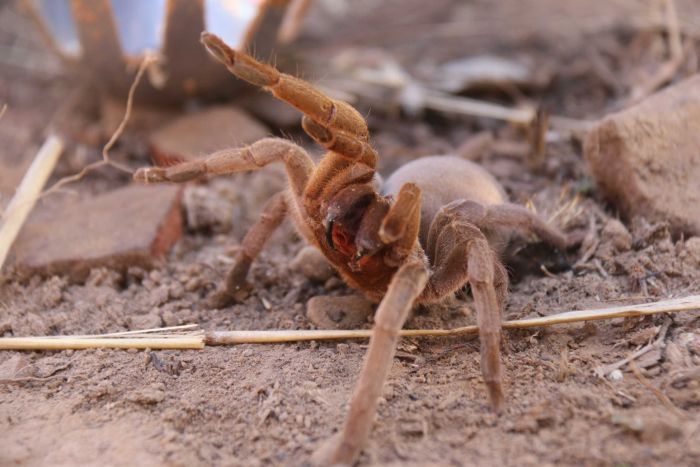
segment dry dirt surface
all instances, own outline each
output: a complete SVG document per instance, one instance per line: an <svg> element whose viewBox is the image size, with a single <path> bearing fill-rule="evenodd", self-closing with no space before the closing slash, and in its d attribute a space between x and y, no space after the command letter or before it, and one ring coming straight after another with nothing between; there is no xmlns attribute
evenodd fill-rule
<svg viewBox="0 0 700 467"><path fill-rule="evenodd" d="M500 417L489 410L479 367L478 338L401 339L370 440L358 465L700 465L700 313L696 312L507 332L504 353L508 405ZM0 352L0 465L300 465L341 423L367 346L365 341L216 347L184 351L95 350L48 352ZM165 262L149 271L134 267L123 273L94 268L85 281L73 282L61 276L19 278L6 269L0 282L0 336L90 334L196 323L207 329L312 329L305 305L313 296L353 294L338 278L310 280L290 264L304 244L287 224L275 235L251 271L252 294L241 303L221 310L206 308L206 300L222 279L240 240L268 197L284 186L283 170L272 169L187 186L183 204L187 231ZM321 68L340 48L376 46L391 54L410 71L420 75L420 66L480 53L529 58L555 74L545 88L481 95L512 104L515 97L544 101L555 114L595 119L620 106L635 71L659 62L664 42L656 27L635 20L647 2L515 1L436 2L431 15L412 15L396 2L384 2L398 12L382 34L360 34L348 21L375 31L377 1L356 2L367 10L347 13L334 38L314 47L333 14L312 11L308 33L295 50L296 58ZM530 202L548 218L578 194L580 202L554 218L565 230L585 236L581 249L563 261L537 245L525 246L509 267L514 277L504 316L509 319L548 315L561 311L638 303L700 292L700 237L672 236L666 224L623 218L600 196L582 158L581 139L564 137L549 143L543 167L531 171L522 156L492 152L480 160L503 184L514 202ZM43 138L48 121L77 87L77 81L46 51L27 17L11 1L0 7L0 98L10 109L0 121L1 200L3 205ZM454 150L478 130L493 129L501 137L514 137L501 123L428 112L414 118L375 108L369 119L383 174L416 157ZM98 156L104 133L90 116L74 122L61 121L67 132L80 133L57 167L55 178L72 173ZM473 301L466 291L447 304L414 310L407 328L450 328L474 323ZM129 184L128 176L104 169L71 188L84 197ZM677 2L694 54L699 53L700 17L692 2ZM148 164L147 151L134 135L119 147L114 156L135 167ZM600 378L595 369L619 361L651 341L660 344L636 360L637 376L629 366ZM318 156L320 152L297 130L291 136Z"/></svg>

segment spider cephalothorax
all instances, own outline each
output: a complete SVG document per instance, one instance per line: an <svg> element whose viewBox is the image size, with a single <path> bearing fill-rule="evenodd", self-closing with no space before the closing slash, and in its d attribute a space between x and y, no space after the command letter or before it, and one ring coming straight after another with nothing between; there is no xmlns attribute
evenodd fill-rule
<svg viewBox="0 0 700 467"><path fill-rule="evenodd" d="M363 117L349 104L329 98L313 86L233 50L213 34L202 33L202 42L234 75L266 89L303 112L302 127L317 142L329 150L317 165L300 147L284 139L266 138L246 147L222 150L206 157L166 168L153 167L137 170L135 178L144 182L185 181L204 175L256 170L276 161L285 163L290 188L270 198L259 221L247 232L225 284L213 299L217 307L232 302L243 285L251 264L282 220L289 215L302 236L320 249L349 285L379 303L373 336L343 430L320 451L316 460L321 464L352 463L369 435L379 397L394 355L397 335L414 304L440 301L469 283L473 293L481 342L481 369L492 406L499 411L504 401L500 360L501 315L507 293L507 275L498 258L513 231L534 235L562 249L567 245L567 239L525 208L507 203L503 190L491 175L475 164L449 155L418 159L402 167L381 184L375 172L377 155L369 143L369 133Z"/></svg>

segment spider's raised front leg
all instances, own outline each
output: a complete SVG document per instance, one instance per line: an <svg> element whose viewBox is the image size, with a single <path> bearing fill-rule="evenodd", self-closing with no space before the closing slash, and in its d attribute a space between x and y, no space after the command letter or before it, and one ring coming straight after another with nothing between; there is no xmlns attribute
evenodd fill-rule
<svg viewBox="0 0 700 467"><path fill-rule="evenodd" d="M265 138L251 145L240 148L233 148L221 150L199 159L180 163L169 167L150 167L138 169L134 174L134 179L145 183L164 182L183 182L195 179L206 174L226 174L257 170L271 163L278 161L284 162L290 185L294 194L299 196L303 193L314 170L313 162L307 153L300 147L290 141L279 138Z"/></svg>
<svg viewBox="0 0 700 467"><path fill-rule="evenodd" d="M297 197L301 197L306 187L314 168L313 162L303 149L286 140L277 138L266 138L246 147L222 150L200 159L185 162L169 167L152 167L139 169L134 175L134 179L147 183L152 182L182 182L194 179L205 174L223 174L260 169L271 162L284 161L292 193ZM243 239L241 250L237 253L233 267L228 274L225 285L212 298L210 304L215 307L220 308L233 302L244 286L246 277L252 262L260 252L268 238L272 235L287 214L287 201L284 193L278 193L268 201L259 219L251 228Z"/></svg>
<svg viewBox="0 0 700 467"><path fill-rule="evenodd" d="M472 223L465 212L454 208L454 202L440 209L431 225L427 245L427 253L432 263L433 273L420 299L423 302L436 301L447 295L456 291L468 282L471 287L475 303L481 346L481 368L491 404L496 411L500 411L504 402L500 353L502 311L507 293L507 274L481 230Z"/></svg>
<svg viewBox="0 0 700 467"><path fill-rule="evenodd" d="M253 260L258 256L265 244L286 217L287 211L287 203L284 192L279 192L269 199L255 224L248 230L234 259L234 264L229 271L224 285L210 298L209 305L214 308L223 308L241 299L241 293L245 293L248 287L246 279Z"/></svg>
<svg viewBox="0 0 700 467"><path fill-rule="evenodd" d="M319 164L310 181L306 193L308 215L315 215L323 191L336 175L354 163L361 163L374 170L378 156L369 143L369 133L366 122L359 112L347 103L333 99L309 83L305 81L279 71L273 67L260 62L245 54L234 50L214 34L204 32L201 36L201 41L213 56L226 65L230 72L240 78L264 89L301 111L304 115L302 125L305 131L317 142L330 151Z"/></svg>
<svg viewBox="0 0 700 467"><path fill-rule="evenodd" d="M422 291L427 279L428 273L425 265L419 258L404 264L394 275L386 293L377 310L372 335L361 373L351 400L349 412L342 430L326 442L314 455L313 460L315 464L324 466L331 465L350 465L356 458L368 439L375 416L379 398L390 369L395 352L399 331L403 326L416 298Z"/></svg>

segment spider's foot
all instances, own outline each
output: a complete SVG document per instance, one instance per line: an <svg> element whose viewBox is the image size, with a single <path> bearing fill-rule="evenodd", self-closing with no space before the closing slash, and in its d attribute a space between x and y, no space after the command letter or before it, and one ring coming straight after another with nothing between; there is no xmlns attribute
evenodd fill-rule
<svg viewBox="0 0 700 467"><path fill-rule="evenodd" d="M224 288L220 289L210 296L207 304L209 308L217 309L221 309L243 301L249 296L253 289L252 285L248 283L245 283L238 287L232 292Z"/></svg>
<svg viewBox="0 0 700 467"><path fill-rule="evenodd" d="M490 402L493 409L497 414L502 412L505 404L505 399L501 382L486 382L487 390Z"/></svg>
<svg viewBox="0 0 700 467"><path fill-rule="evenodd" d="M335 434L331 437L323 442L314 452L311 457L311 465L318 467L333 466L348 466L352 464L356 455L347 450L347 446L342 443L342 431Z"/></svg>

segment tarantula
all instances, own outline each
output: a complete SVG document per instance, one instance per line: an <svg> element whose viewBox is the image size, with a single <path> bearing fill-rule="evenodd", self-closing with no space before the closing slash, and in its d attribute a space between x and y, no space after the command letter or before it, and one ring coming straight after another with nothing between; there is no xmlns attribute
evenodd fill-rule
<svg viewBox="0 0 700 467"><path fill-rule="evenodd" d="M221 150L203 158L167 167L140 168L133 177L144 182L183 182L207 174L223 174L256 170L279 160L285 164L290 187L269 199L259 220L248 231L223 288L216 295L219 306L231 301L245 280L248 270L268 239L285 217L290 216L302 237L321 250L347 283L378 303L373 333L343 429L315 454L319 464L349 464L357 457L370 433L379 398L393 359L398 334L414 304L438 302L469 283L474 298L481 345L481 367L490 402L497 412L504 404L500 358L501 317L508 286L507 272L499 259L513 231L535 235L562 250L567 246L567 238L524 207L508 203L503 189L491 175L475 164L452 156L427 157L405 164L382 184L376 173L377 155L369 142L368 124L350 104L330 98L307 82L281 72L231 48L213 34L202 32L201 40L210 53L238 77L265 89L303 112L302 126L306 133L328 151L317 165L301 147L281 138L266 138L246 147Z"/></svg>

